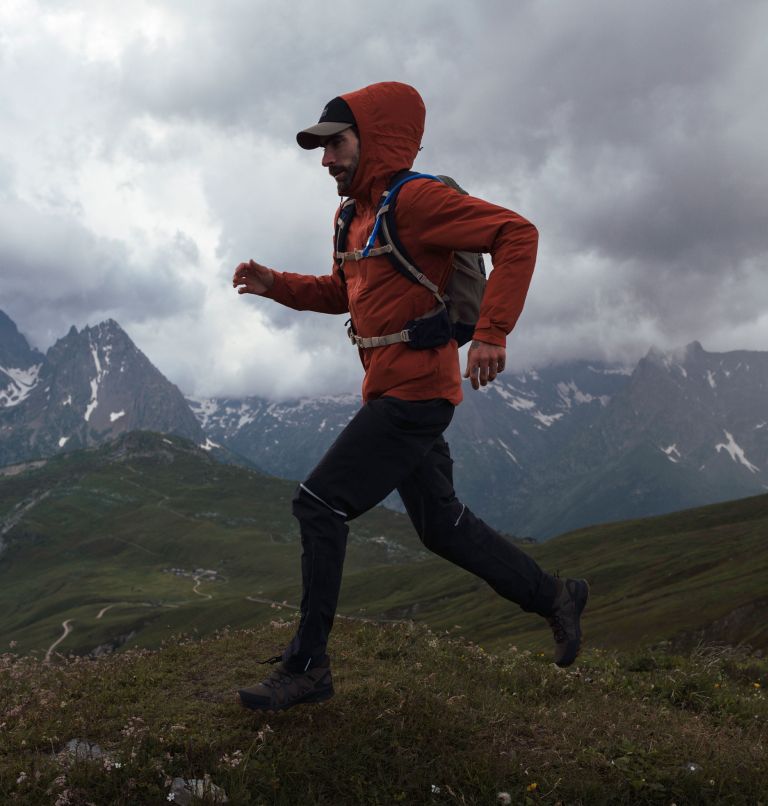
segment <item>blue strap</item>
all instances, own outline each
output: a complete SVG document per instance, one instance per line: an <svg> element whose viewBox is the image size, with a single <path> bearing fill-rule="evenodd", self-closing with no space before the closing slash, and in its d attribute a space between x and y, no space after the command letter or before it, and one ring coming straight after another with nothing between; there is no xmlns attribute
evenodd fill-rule
<svg viewBox="0 0 768 806"><path fill-rule="evenodd" d="M368 257L370 251L373 247L379 232L382 215L382 209L388 200L393 197L405 183L417 179L425 178L443 182L439 177L430 174L418 173L403 178L387 191L379 206L374 226L365 246L362 251L362 257Z"/></svg>

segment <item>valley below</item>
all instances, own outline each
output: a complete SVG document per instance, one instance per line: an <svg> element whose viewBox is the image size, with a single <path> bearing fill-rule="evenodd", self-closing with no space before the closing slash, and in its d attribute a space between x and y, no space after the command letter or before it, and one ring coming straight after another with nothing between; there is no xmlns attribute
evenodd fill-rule
<svg viewBox="0 0 768 806"><path fill-rule="evenodd" d="M295 485L242 467L219 464L204 450L181 438L135 431L108 445L63 455L0 479L0 603L6 615L0 627L0 644L42 657L69 654L98 655L132 647L159 647L173 636L206 636L225 628L247 628L293 615L300 599L299 537L289 508ZM758 496L668 515L585 528L539 543L526 541L523 545L547 570L588 578L593 592L585 618L588 643L597 648L627 650L664 643L686 649L706 642L746 646L759 653L768 649L768 627L760 616L766 604L768 496ZM546 624L496 596L485 584L424 550L405 515L378 507L352 524L340 604L339 617L382 622L416 620L445 633L473 641L492 650L512 646L548 653L552 637Z"/></svg>

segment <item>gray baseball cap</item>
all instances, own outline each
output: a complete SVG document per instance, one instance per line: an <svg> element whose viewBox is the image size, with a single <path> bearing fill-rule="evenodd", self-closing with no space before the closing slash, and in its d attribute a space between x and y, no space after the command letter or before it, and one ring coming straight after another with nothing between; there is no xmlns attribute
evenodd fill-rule
<svg viewBox="0 0 768 806"><path fill-rule="evenodd" d="M355 118L348 104L340 97L336 97L329 102L323 110L317 124L299 132L296 137L298 144L304 149L310 150L320 147L323 139L340 132L356 124Z"/></svg>

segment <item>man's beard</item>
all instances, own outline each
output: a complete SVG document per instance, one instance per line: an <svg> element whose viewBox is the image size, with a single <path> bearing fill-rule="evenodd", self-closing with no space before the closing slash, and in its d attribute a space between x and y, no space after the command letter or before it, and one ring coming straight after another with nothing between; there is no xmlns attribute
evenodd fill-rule
<svg viewBox="0 0 768 806"><path fill-rule="evenodd" d="M352 185L352 184L359 162L359 158L355 158L350 164L337 174L332 174L337 184L337 191L339 196L345 196Z"/></svg>

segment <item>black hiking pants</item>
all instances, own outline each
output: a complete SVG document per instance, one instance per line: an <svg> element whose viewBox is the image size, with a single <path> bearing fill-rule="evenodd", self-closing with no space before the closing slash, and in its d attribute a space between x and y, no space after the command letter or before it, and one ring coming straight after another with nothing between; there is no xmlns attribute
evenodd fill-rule
<svg viewBox="0 0 768 806"><path fill-rule="evenodd" d="M549 615L556 590L556 578L544 572L533 559L493 530L457 500L453 487L452 462L443 434L452 419L454 406L446 400L408 401L386 396L366 403L341 433L309 477L297 489L292 511L299 521L302 543L302 570L303 590L298 631L282 657L291 671L301 671L325 654L338 600L348 533L347 522L366 512L397 488L416 531L426 548L484 579L497 593L528 611Z"/></svg>

